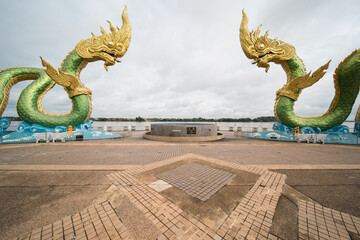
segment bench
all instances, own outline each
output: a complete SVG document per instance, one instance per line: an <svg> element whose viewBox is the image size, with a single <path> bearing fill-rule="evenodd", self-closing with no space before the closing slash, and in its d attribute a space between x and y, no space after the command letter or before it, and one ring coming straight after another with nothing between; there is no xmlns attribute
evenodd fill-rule
<svg viewBox="0 0 360 240"><path fill-rule="evenodd" d="M62 132L64 133L52 133L48 134L51 135L52 141L53 142L54 142L58 139L62 141L60 142L65 142L65 138L69 135L68 134L67 132Z"/></svg>
<svg viewBox="0 0 360 240"><path fill-rule="evenodd" d="M317 141L314 141L313 134L298 134L298 142L306 141L308 144L310 141L311 140L315 142Z"/></svg>
<svg viewBox="0 0 360 240"><path fill-rule="evenodd" d="M49 142L50 134L51 133L33 133L32 137L33 136L35 139L37 144L40 140L43 140L47 142Z"/></svg>
<svg viewBox="0 0 360 240"><path fill-rule="evenodd" d="M325 140L327 136L327 134L316 134L316 140L319 141L321 141L324 145L325 141ZM315 140L314 143L316 142Z"/></svg>
<svg viewBox="0 0 360 240"><path fill-rule="evenodd" d="M324 145L325 141L325 140L327 136L327 134L299 134L298 137L298 142L305 141L308 143L311 141L314 143L318 143L316 142L321 141Z"/></svg>

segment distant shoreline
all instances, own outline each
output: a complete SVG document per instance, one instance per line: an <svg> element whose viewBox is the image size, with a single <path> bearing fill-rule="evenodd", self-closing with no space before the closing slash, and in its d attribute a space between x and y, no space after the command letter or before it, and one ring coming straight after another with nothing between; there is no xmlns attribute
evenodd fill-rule
<svg viewBox="0 0 360 240"><path fill-rule="evenodd" d="M155 122L145 121L141 122L137 121L94 121L92 125L93 129L98 130L106 130L115 132L128 131L147 131L151 129L151 124L160 123L167 123L163 121ZM276 122L220 122L215 121L211 122L206 122L209 123L216 124L219 131L236 131L239 129L244 132L263 131L268 131L272 130L273 124ZM16 127L23 121L12 121L7 131L16 131ZM354 121L347 121L342 124L349 127L351 133L353 131L355 123ZM202 123L204 122L189 121L189 123ZM174 123L174 121L168 123Z"/></svg>

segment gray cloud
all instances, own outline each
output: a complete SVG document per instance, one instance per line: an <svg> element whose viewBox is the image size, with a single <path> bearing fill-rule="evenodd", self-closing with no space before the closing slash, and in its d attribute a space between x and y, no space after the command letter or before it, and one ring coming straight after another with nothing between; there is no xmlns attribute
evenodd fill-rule
<svg viewBox="0 0 360 240"><path fill-rule="evenodd" d="M0 69L17 66L41 67L39 55L56 67L60 65L63 59L75 46L78 41L90 37L91 32L98 34L100 25L107 29L106 19L114 24L121 25L121 11L126 3L132 28L132 39L130 47L120 64L110 67L108 72L104 71L103 62L90 63L82 72L81 79L84 84L93 91L93 117L134 117L140 115L144 117L255 117L265 115L273 115L273 106L276 92L287 80L280 66L272 64L268 74L251 63L242 52L238 36L239 27L242 16L241 12L244 7L250 19L249 27L254 28L263 23L263 33L270 28L270 37L277 37L296 46L298 55L305 61L308 71L315 70L332 58L331 64L327 74L315 85L303 92L295 106L297 114L308 116L320 115L326 111L334 95L332 75L338 63L359 46L360 28L358 28L360 3L355 0L333 1L241 1L235 0L219 1L161 0L147 1L134 0L124 1L69 1L27 1L23 0L11 1L0 0L0 27L2 31L0 41ZM44 99L43 105L46 110L56 113L67 111L71 108L62 87L54 88ZM5 115L15 115L15 104L19 93L27 85L19 84L14 87ZM349 119L353 120L360 101L358 98Z"/></svg>

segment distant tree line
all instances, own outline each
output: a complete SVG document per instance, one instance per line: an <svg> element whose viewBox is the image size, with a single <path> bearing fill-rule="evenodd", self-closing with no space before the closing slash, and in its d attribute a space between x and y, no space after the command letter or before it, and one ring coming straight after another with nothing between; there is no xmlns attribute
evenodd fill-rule
<svg viewBox="0 0 360 240"><path fill-rule="evenodd" d="M97 121L109 121L126 122L133 121L142 122L146 121L151 122L275 122L277 121L275 117L273 116L263 116L251 119L252 118L224 118L216 119L210 118L208 119L200 117L196 118L144 118L139 116L135 118L108 118L102 117L94 118L90 118L90 120ZM11 121L22 121L19 117L7 116L4 117L7 118ZM347 122L353 122L355 121L349 120L344 121Z"/></svg>
<svg viewBox="0 0 360 240"><path fill-rule="evenodd" d="M263 116L251 119L252 118L218 118L220 119L206 118L199 117L197 118L144 118L139 116L135 118L107 118L103 117L95 118L90 118L91 120L96 121L126 121L126 122L130 121L145 122L143 121L156 122L275 122L277 119L273 116Z"/></svg>
<svg viewBox="0 0 360 240"><path fill-rule="evenodd" d="M21 117L15 117L9 116L11 117L8 116L3 117L6 118L10 120L11 121L23 121L19 118Z"/></svg>
<svg viewBox="0 0 360 240"><path fill-rule="evenodd" d="M135 118L108 118L102 117L94 118L90 118L90 120L97 121L109 121L126 122L133 121L142 122L146 121L153 122L275 122L276 118L273 116L263 116L251 119L252 118L219 118L221 119L205 118L200 117L196 118L144 118L139 116ZM12 121L23 121L18 117L11 117L6 116L5 118L7 118Z"/></svg>
<svg viewBox="0 0 360 240"><path fill-rule="evenodd" d="M275 117L273 116L262 116L253 119L249 118L223 118L218 120L218 122L273 122L277 121Z"/></svg>

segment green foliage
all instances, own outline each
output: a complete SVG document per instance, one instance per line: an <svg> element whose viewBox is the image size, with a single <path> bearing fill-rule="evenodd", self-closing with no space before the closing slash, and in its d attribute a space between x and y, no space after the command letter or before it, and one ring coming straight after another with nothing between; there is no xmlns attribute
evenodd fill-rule
<svg viewBox="0 0 360 240"><path fill-rule="evenodd" d="M139 116L135 118L106 118L102 117L96 118L91 118L91 120L96 121L127 121L125 122L133 121L144 122L142 121L157 122L275 122L276 118L273 116L263 116L252 119L250 118L222 118L218 119L208 118L196 117L198 118L149 118L145 119Z"/></svg>
<svg viewBox="0 0 360 240"><path fill-rule="evenodd" d="M275 122L277 121L275 117L273 116L263 116L253 119L253 122Z"/></svg>
<svg viewBox="0 0 360 240"><path fill-rule="evenodd" d="M141 122L145 121L145 119L139 116L135 118L135 121Z"/></svg>
<svg viewBox="0 0 360 240"><path fill-rule="evenodd" d="M9 116L11 117L5 116L5 118L9 119L11 121L22 121L20 117L15 117Z"/></svg>

